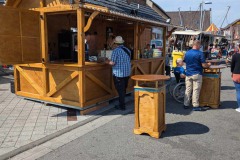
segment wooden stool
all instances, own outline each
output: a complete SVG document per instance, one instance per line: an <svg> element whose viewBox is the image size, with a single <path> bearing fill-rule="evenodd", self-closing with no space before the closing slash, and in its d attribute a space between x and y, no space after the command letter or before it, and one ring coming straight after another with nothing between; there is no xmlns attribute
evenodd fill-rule
<svg viewBox="0 0 240 160"><path fill-rule="evenodd" d="M161 75L136 75L131 77L134 80L136 80L136 86L134 87L135 99L135 123L134 132L135 134L139 134L146 133L155 138L159 138L162 132L166 130L165 119L165 110L166 100L164 80L167 80L171 78L169 76ZM139 81L145 82L140 84ZM160 83L158 82L161 81Z"/></svg>

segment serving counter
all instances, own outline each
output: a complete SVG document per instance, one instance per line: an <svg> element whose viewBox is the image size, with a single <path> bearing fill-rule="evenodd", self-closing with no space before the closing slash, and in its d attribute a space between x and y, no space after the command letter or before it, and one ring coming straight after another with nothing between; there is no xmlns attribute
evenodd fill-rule
<svg viewBox="0 0 240 160"><path fill-rule="evenodd" d="M112 76L111 66L103 63L91 62L86 62L84 66L80 66L76 63L61 63L36 63L15 65L15 90L17 95L26 97L42 101L46 101L50 103L58 104L82 110L84 110L108 101L113 98L117 96L117 94L113 83ZM147 59L133 60L131 65L132 65L131 75L140 74L164 74L164 58L153 58L151 59ZM131 79L128 86L127 92L133 91L134 83Z"/></svg>

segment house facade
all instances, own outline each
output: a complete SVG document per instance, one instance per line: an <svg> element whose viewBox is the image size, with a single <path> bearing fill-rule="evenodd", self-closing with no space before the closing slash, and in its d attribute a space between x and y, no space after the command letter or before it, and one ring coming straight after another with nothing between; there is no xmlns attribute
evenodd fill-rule
<svg viewBox="0 0 240 160"><path fill-rule="evenodd" d="M238 19L236 20L230 24L225 27L221 29L222 34L228 39L228 41L236 43L240 43L240 19Z"/></svg>

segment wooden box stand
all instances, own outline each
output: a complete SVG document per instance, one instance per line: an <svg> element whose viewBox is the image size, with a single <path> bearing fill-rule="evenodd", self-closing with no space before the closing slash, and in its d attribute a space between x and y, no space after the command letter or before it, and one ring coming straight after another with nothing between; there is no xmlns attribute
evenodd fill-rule
<svg viewBox="0 0 240 160"><path fill-rule="evenodd" d="M211 66L211 68L207 69L204 70L202 87L201 90L199 101L200 102L200 106L208 106L215 109L219 107L220 105L221 84L221 74L220 69L225 68L224 66Z"/></svg>
<svg viewBox="0 0 240 160"><path fill-rule="evenodd" d="M146 133L155 138L159 138L162 132L166 130L165 119L165 106L166 102L165 87L162 83L162 85L158 85L158 81L156 80L156 76L159 76L157 80L165 80L169 78L170 77L160 75L156 75L152 78L151 75L142 75L140 76L133 76L132 79L136 80L138 84L134 87L135 97L135 123L134 132L135 134L139 134ZM150 79L154 80L155 78L155 83L154 81L155 86L153 87L139 86L138 83L139 80L145 81L146 83L151 80Z"/></svg>
<svg viewBox="0 0 240 160"><path fill-rule="evenodd" d="M203 81L200 96L199 100L200 102L200 106L208 106L212 108L218 108L220 105L220 100L221 82L221 73L204 73L203 76Z"/></svg>

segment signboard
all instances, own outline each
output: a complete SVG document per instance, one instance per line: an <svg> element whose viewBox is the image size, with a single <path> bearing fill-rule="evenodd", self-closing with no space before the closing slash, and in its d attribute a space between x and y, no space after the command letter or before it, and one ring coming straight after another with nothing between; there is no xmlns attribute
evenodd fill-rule
<svg viewBox="0 0 240 160"><path fill-rule="evenodd" d="M133 2L134 3L136 3L142 5L146 5L146 0L127 0L128 5L129 4Z"/></svg>

